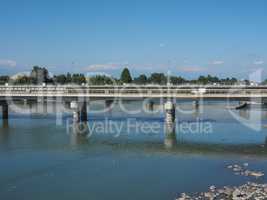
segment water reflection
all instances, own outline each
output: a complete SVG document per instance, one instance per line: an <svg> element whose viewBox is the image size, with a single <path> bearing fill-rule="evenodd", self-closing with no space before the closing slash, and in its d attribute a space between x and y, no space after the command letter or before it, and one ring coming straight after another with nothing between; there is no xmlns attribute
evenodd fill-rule
<svg viewBox="0 0 267 200"><path fill-rule="evenodd" d="M88 139L86 135L78 134L74 133L70 133L69 135L70 139L70 146L78 146L83 144L87 144L88 143Z"/></svg>
<svg viewBox="0 0 267 200"><path fill-rule="evenodd" d="M9 147L10 139L10 131L8 119L2 119L2 127L0 127L0 148L3 148L4 149Z"/></svg>
<svg viewBox="0 0 267 200"><path fill-rule="evenodd" d="M157 136L147 137L138 135L134 137L134 133L129 137L131 141L138 140L158 140L161 138L161 144L164 144L166 148L174 148L181 139L184 142L216 143L247 144L266 144L265 140L267 129L263 129L259 132L247 128L240 122L234 119L227 110L224 104L220 103L214 104L207 102L207 104L199 105L204 107L203 112L196 108L195 107L195 112L184 114L186 113L177 112L176 116L178 121L181 122L195 123L198 118L200 123L209 122L212 126L214 131L210 135L198 133L191 133L191 132L184 134L177 130L175 134L175 124L164 124L164 112L156 112L144 113L133 115L128 114L121 111L118 104L114 104L113 114L108 116L104 114L92 114L89 110L88 117L89 115L88 124L73 124L72 127L78 127L72 129L74 134L85 133L94 122L96 120L100 122L104 122L107 116L111 121L118 121L118 128L120 124L127 123L127 118L133 118L141 122L152 123L156 122L160 124L161 129L161 133L157 133ZM39 119L43 117L42 121L43 125L50 122L49 126L54 125L64 127L65 121L73 118L71 112L59 110L60 107L64 107L61 103L49 102L41 107L48 107L45 109L38 110L38 104L35 102L28 102L28 104L31 108L30 112L26 112L20 115L18 114L12 114L15 118L19 117L22 124L25 117L26 120L30 115L27 113L38 113L38 117L34 116L24 125L31 129L36 123L35 119ZM251 109L245 109L243 110L234 110L233 112L242 118L247 118L254 123ZM13 127L21 122L14 122L12 118L11 120L2 121L3 126L3 130L8 128L11 123ZM126 104L130 104L132 109L136 108L140 109L142 105L142 101L126 102ZM158 104L162 106L156 102L147 107L153 110L157 109ZM263 123L266 123L266 110L262 110L261 114L263 117ZM186 102L183 106L192 108L192 102ZM99 105L96 106L92 104L92 109L99 108ZM43 114L48 112L49 116L39 116ZM55 123L58 119L63 121L60 123ZM57 116L59 112L62 116ZM105 103L103 100L102 104ZM24 102L22 103L25 107ZM20 131L18 127L18 132Z"/></svg>
<svg viewBox="0 0 267 200"><path fill-rule="evenodd" d="M201 113L200 112L199 104L197 104L197 106L195 108L193 113L192 114L193 118L199 118Z"/></svg>
<svg viewBox="0 0 267 200"><path fill-rule="evenodd" d="M250 113L251 109L240 109L238 113L240 117L241 117L248 120L249 118L250 120Z"/></svg>
<svg viewBox="0 0 267 200"><path fill-rule="evenodd" d="M71 129L72 129L72 132L70 132L74 135L81 135L85 136L89 134L89 129L88 124L87 122L73 121Z"/></svg>
<svg viewBox="0 0 267 200"><path fill-rule="evenodd" d="M174 121L165 121L164 127L165 125L164 132L165 130L164 136L165 136L164 140L164 144L167 149L170 149L175 147L177 143L176 134L176 122Z"/></svg>
<svg viewBox="0 0 267 200"><path fill-rule="evenodd" d="M146 105L146 109L151 112L155 111L154 110L155 103L153 101L149 101Z"/></svg>
<svg viewBox="0 0 267 200"><path fill-rule="evenodd" d="M8 119L3 119L2 121L2 125L3 129L7 129L6 130L9 128L9 123Z"/></svg>
<svg viewBox="0 0 267 200"><path fill-rule="evenodd" d="M175 147L177 144L176 133L174 132L170 132L172 133L165 133L165 135L164 144L167 149L171 149Z"/></svg>

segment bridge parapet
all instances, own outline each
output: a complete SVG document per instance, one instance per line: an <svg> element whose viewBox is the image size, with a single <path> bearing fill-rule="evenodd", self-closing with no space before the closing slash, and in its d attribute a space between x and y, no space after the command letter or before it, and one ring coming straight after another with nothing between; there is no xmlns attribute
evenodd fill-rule
<svg viewBox="0 0 267 200"><path fill-rule="evenodd" d="M249 97L252 95L259 97L267 97L267 86L248 87L234 86L233 87L227 86L208 86L204 87L196 86L173 86L169 87L165 86L139 86L141 87L133 86L67 86L0 86L0 97L12 97L23 96L27 97L50 96L73 96L96 97L149 97L156 97L154 98L163 97L173 97L180 98L187 97L191 98L195 97L199 98L200 97L216 97L226 98L231 97Z"/></svg>

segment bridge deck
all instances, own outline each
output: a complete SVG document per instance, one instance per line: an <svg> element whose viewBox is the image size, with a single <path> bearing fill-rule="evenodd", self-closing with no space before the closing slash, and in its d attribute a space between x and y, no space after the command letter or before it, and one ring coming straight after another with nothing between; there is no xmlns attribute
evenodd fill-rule
<svg viewBox="0 0 267 200"><path fill-rule="evenodd" d="M218 98L222 99L229 98L240 98L238 99L247 98L267 98L267 86L194 86L189 86L89 86L21 86L0 86L0 98L9 98L46 97L81 97L104 98L166 98L170 97L175 98L187 98L191 99L198 98Z"/></svg>

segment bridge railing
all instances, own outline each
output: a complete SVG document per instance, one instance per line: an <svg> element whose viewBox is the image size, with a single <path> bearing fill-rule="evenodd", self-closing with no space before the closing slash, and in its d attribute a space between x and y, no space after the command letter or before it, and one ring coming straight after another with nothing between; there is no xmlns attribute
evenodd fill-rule
<svg viewBox="0 0 267 200"><path fill-rule="evenodd" d="M169 88L165 86L159 87L154 87L150 86L146 88L146 87L137 88L124 86L114 87L98 87L92 86L94 87L60 86L48 86L44 87L40 86L0 86L0 96L4 96L6 94L16 95L39 94L60 94L64 95L73 94L104 94L102 95L108 94L112 95L125 94L158 94L170 94L177 95L181 94L185 95L187 94L198 93L197 88L191 87L173 87ZM267 94L267 87L244 87L246 88L240 87L221 87L215 86L217 87L210 87L205 89L205 94L212 94L216 95L225 94L248 94L246 95L253 94Z"/></svg>

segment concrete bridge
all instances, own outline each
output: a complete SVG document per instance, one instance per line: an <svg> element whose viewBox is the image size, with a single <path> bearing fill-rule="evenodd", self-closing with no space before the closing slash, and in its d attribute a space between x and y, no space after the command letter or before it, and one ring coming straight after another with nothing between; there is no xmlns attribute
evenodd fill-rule
<svg viewBox="0 0 267 200"><path fill-rule="evenodd" d="M10 102L19 101L28 101L32 100L40 101L45 103L48 99L63 102L69 102L70 106L73 110L73 121L77 123L87 121L87 106L86 102L90 99L104 99L108 104L115 99L143 99L148 98L152 99L159 98L163 99L165 103L166 117L166 122L171 126L167 126L168 129L172 130L172 125L175 119L175 106L172 100L175 99L191 99L198 107L198 101L208 99L230 100L249 101L256 101L267 102L267 86L219 86L209 85L201 86L203 85L161 86L154 85L148 86L131 85L109 86L82 86L70 85L58 86L50 85L52 86L19 85L9 86L0 86L0 104L2 107L2 117L5 122L8 118L8 106Z"/></svg>
<svg viewBox="0 0 267 200"><path fill-rule="evenodd" d="M60 97L64 98L66 97L77 98L82 97L87 98L104 98L102 99L111 98L167 98L194 99L199 98L210 99L236 99L243 100L253 98L262 98L267 99L267 86L215 86L207 85L203 86L199 85L167 86L158 86L154 85L150 86L128 85L118 86L77 86L73 85L59 86L31 86L0 86L0 99L3 99L11 97L13 99L30 98L39 97L51 97L55 98Z"/></svg>

